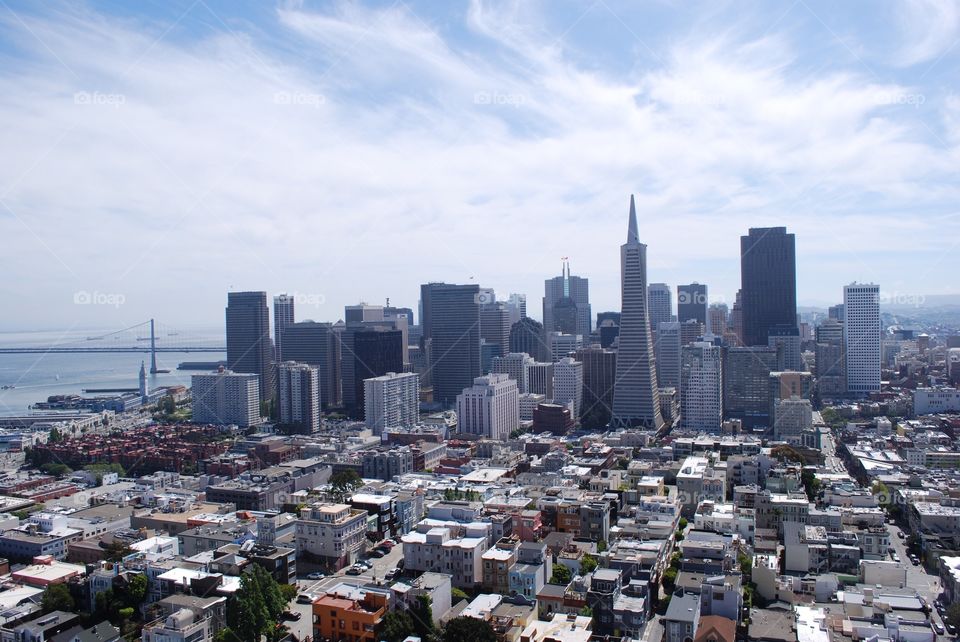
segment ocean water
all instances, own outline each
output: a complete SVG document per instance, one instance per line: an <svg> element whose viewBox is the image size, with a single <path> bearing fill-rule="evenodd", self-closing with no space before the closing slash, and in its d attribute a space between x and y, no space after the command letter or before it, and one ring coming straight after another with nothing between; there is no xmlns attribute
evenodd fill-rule
<svg viewBox="0 0 960 642"><path fill-rule="evenodd" d="M185 361L217 361L225 359L225 353L195 352L157 353L157 366L161 369L170 369L169 373L149 374L150 354L139 353L94 353L0 354L0 386L16 386L10 389L0 389L0 417L29 413L29 406L52 395L81 394L84 388L137 388L141 362L145 362L148 370L148 389L177 384L190 385L190 377L195 371L176 371L178 364ZM33 346L46 346L64 343L79 345L89 336L97 336L97 331L67 332L0 333L0 347ZM202 338L206 344L224 344L223 335L207 331ZM191 336L191 343L196 343L196 336Z"/></svg>

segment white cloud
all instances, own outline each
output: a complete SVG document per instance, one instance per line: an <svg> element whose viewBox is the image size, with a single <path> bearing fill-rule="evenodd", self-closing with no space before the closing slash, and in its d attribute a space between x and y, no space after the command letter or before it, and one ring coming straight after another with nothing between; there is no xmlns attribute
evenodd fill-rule
<svg viewBox="0 0 960 642"><path fill-rule="evenodd" d="M896 3L897 11L896 20L898 24L902 25L903 43L897 57L897 62L904 67L937 59L956 46L960 35L960 4L955 0L907 0Z"/></svg>
<svg viewBox="0 0 960 642"><path fill-rule="evenodd" d="M79 12L23 19L66 65L13 23L6 24L28 51L0 77L0 118L5 124L0 193L17 218L0 209L0 231L8 241L0 265L23 276L8 288L19 309L0 321L10 326L56 315L88 315L82 322L115 324L106 314L219 322L227 287L320 293L327 303L307 316L336 320L347 302L384 300L414 306L421 281L474 279L504 294L519 290L538 300L543 278L556 274L560 256L571 256L575 270L590 277L596 311L618 306L617 248L624 238L627 194L638 191L642 233L650 247L651 279L673 283L697 279L730 298L739 281L738 238L750 226L785 224L800 234L801 299L839 297L839 285L854 278L879 281L900 270L881 261L884 252L903 247L937 253L950 235L935 233L917 215L956 202L957 139L933 140L920 118L939 108L931 101L920 110L889 101L919 89L879 82L859 69L808 72L794 42L774 33L753 40L686 35L658 55L663 64L622 77L580 64L576 52L542 30L527 4L496 6L474 1L462 17L480 42L466 46L429 19L400 6L380 11L346 3L324 12L283 4L273 36L218 32L192 41L159 37L163 28ZM126 294L123 310L75 309L69 301L78 288ZM820 265L855 256L861 273L826 272Z"/></svg>

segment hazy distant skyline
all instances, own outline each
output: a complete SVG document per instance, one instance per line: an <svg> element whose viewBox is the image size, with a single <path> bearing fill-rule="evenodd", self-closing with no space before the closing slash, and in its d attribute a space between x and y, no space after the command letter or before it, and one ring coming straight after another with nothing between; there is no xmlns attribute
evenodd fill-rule
<svg viewBox="0 0 960 642"><path fill-rule="evenodd" d="M691 3L659 2L314 2L240 3L178 0L150 5L6 2L0 9L0 108L4 154L0 156L0 329L124 327L152 317L183 327L221 326L229 289L298 293L297 317L336 322L346 305L362 301L416 308L421 282L479 283L503 297L524 292L529 314L538 318L544 280L560 274L562 256L569 256L572 273L589 278L592 311L619 310L619 247L625 239L629 194L636 193L640 239L648 245L649 281L676 284L705 282L712 298L732 305L740 278L739 237L751 227L785 226L796 235L798 306L839 304L847 282L875 282L894 299L959 292L960 254L960 88L960 4L944 0L901 2Z"/></svg>

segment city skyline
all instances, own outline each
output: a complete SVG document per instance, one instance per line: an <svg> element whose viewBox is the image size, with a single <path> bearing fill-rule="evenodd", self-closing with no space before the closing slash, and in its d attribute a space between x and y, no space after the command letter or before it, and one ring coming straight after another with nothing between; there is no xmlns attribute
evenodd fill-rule
<svg viewBox="0 0 960 642"><path fill-rule="evenodd" d="M434 281L470 283L536 298L560 257L569 256L573 272L590 279L593 311L616 310L618 267L604 240L618 234L622 197L633 192L648 227L650 280L671 284L706 282L713 300L732 304L738 284L737 241L749 228L785 226L797 237L797 301L800 306L836 304L845 283L872 280L897 299L959 292L943 275L959 271L951 240L960 234L954 167L960 108L950 77L960 49L950 47L960 32L958 12L931 4L882 5L876 21L857 22L855 9L811 1L782 11L755 4L747 19L703 5L697 22L676 6L635 7L625 2L513 6L475 1L445 5L177 5L141 9L33 6L14 1L0 23L7 69L0 113L9 125L0 224L9 247L2 264L17 277L0 290L17 314L0 316L0 329L120 327L170 309L170 323L215 324L224 290L299 293L299 317L336 321L344 305L360 301L414 305L419 284ZM521 221L545 231L539 235L503 234ZM385 36L367 40L365 29L373 23Z"/></svg>

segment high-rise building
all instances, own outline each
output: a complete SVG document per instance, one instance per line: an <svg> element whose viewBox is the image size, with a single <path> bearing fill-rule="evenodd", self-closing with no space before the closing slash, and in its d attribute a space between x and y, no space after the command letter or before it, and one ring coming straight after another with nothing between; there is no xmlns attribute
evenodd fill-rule
<svg viewBox="0 0 960 642"><path fill-rule="evenodd" d="M572 357L563 357L554 364L554 403L567 405L571 410L571 415L575 422L579 422L583 398L584 377L583 364Z"/></svg>
<svg viewBox="0 0 960 642"><path fill-rule="evenodd" d="M729 323L731 332L736 341L735 345L744 346L742 295L742 291L738 290L736 295L734 304L731 311Z"/></svg>
<svg viewBox="0 0 960 642"><path fill-rule="evenodd" d="M681 400L681 421L684 428L691 430L720 433L723 415L723 380L721 348L709 342L699 341L683 347L682 351L680 396Z"/></svg>
<svg viewBox="0 0 960 642"><path fill-rule="evenodd" d="M423 338L430 343L429 349L434 400L446 406L452 405L462 390L471 386L473 381L481 373L480 308L480 289L478 285L457 285L441 283L429 283L421 286Z"/></svg>
<svg viewBox="0 0 960 642"><path fill-rule="evenodd" d="M545 280L545 295L543 299L543 324L546 332L556 331L586 336L590 334L592 317L589 301L589 279L571 275L568 261L563 262L563 275Z"/></svg>
<svg viewBox="0 0 960 642"><path fill-rule="evenodd" d="M401 316L406 317L408 327L411 327L415 325L414 320L414 313L411 308L390 306L388 305L383 308L383 313L384 319Z"/></svg>
<svg viewBox="0 0 960 642"><path fill-rule="evenodd" d="M631 194L627 241L621 248L621 323L618 341L617 372L611 425L615 427L644 427L659 430L663 424L660 408L653 350L647 307L646 291L647 279L646 245L640 244L634 199Z"/></svg>
<svg viewBox="0 0 960 642"><path fill-rule="evenodd" d="M768 393L769 403L769 415L773 421L776 416L776 407L780 402L790 399L810 399L813 387L813 375L807 372L787 371L771 372L768 381L769 389Z"/></svg>
<svg viewBox="0 0 960 642"><path fill-rule="evenodd" d="M864 396L872 392L879 392L881 387L881 328L879 312L879 286L874 284L853 284L844 286L844 346L847 392L853 395Z"/></svg>
<svg viewBox="0 0 960 642"><path fill-rule="evenodd" d="M527 353L537 361L546 361L549 356L549 352L544 331L543 325L530 317L525 317L513 324L510 331L509 344L509 352L514 353Z"/></svg>
<svg viewBox="0 0 960 642"><path fill-rule="evenodd" d="M308 434L320 431L320 388L318 370L315 366L288 361L278 364L277 372L278 398L278 412L280 424L293 428L293 432Z"/></svg>
<svg viewBox="0 0 960 642"><path fill-rule="evenodd" d="M681 285L677 285L678 305L678 313L677 317L678 321L682 322L693 319L707 327L707 311L708 303L707 286L695 282L691 284Z"/></svg>
<svg viewBox="0 0 960 642"><path fill-rule="evenodd" d="M544 395L547 400L552 400L554 393L554 362L535 362L528 365L528 382L529 392L531 393Z"/></svg>
<svg viewBox="0 0 960 642"><path fill-rule="evenodd" d="M616 351L603 348L595 344L577 351L576 359L583 364L583 402L580 414L582 426L588 429L604 428L610 421L616 375Z"/></svg>
<svg viewBox="0 0 960 642"><path fill-rule="evenodd" d="M746 346L767 345L769 329L774 326L796 326L796 279L795 238L793 234L788 234L785 227L751 228L746 236L741 236L741 296L743 316L743 341Z"/></svg>
<svg viewBox="0 0 960 642"><path fill-rule="evenodd" d="M946 363L947 367L947 378L950 385L960 387L960 348L949 348L947 351Z"/></svg>
<svg viewBox="0 0 960 642"><path fill-rule="evenodd" d="M750 346L748 347L730 347L726 349L724 364L724 417L728 419L739 419L746 428L768 427L772 419L769 414L770 409L769 384L770 373L783 370L783 350L775 346Z"/></svg>
<svg viewBox="0 0 960 642"><path fill-rule="evenodd" d="M274 343L275 359L278 363L281 361L283 332L286 327L295 323L295 297L287 294L281 294L273 297L274 325Z"/></svg>
<svg viewBox="0 0 960 642"><path fill-rule="evenodd" d="M534 417L534 410L541 404L546 403L546 398L543 394L526 393L519 395L519 416L521 421L532 421Z"/></svg>
<svg viewBox="0 0 960 642"><path fill-rule="evenodd" d="M228 297L228 304L225 311L226 320L227 368L233 372L259 375L260 399L272 399L274 395L274 354L270 332L269 311L266 292L229 292Z"/></svg>
<svg viewBox="0 0 960 642"><path fill-rule="evenodd" d="M789 325L785 326L773 326L769 328L768 335L768 346L782 346L783 351L784 369L798 371L803 369L803 364L801 354L801 344L799 330L796 325Z"/></svg>
<svg viewBox="0 0 960 642"><path fill-rule="evenodd" d="M710 304L707 313L707 331L712 334L718 337L723 337L727 330L729 319L728 320L729 313L727 305L723 303Z"/></svg>
<svg viewBox="0 0 960 642"><path fill-rule="evenodd" d="M516 383L505 374L491 374L475 379L472 386L465 388L457 398L458 432L479 435L498 440L506 440L512 431L519 427L519 401Z"/></svg>
<svg viewBox="0 0 960 642"><path fill-rule="evenodd" d="M511 328L509 311L505 303L493 301L480 306L480 335L483 342L489 345L497 345L496 356L503 356L509 352L509 339Z"/></svg>
<svg viewBox="0 0 960 642"><path fill-rule="evenodd" d="M680 333L680 337L681 347L689 344L700 340L704 337L705 331L705 325L694 319L689 319L679 323Z"/></svg>
<svg viewBox="0 0 960 642"><path fill-rule="evenodd" d="M281 360L308 364L317 367L320 387L320 401L323 408L334 408L342 405L341 358L341 349L340 342L330 323L320 323L312 321L303 321L287 326L284 331L281 356Z"/></svg>
<svg viewBox="0 0 960 642"><path fill-rule="evenodd" d="M845 309L844 304L837 304L828 308L828 318L834 320L838 321L842 323L845 318Z"/></svg>
<svg viewBox="0 0 960 642"><path fill-rule="evenodd" d="M804 431L811 430L813 426L812 417L812 405L809 399L792 398L778 402L775 408L774 433L775 439L781 440L793 445L801 445Z"/></svg>
<svg viewBox="0 0 960 642"><path fill-rule="evenodd" d="M551 359L555 362L583 347L583 336L576 334L568 334L557 332L550 332L548 335L548 341Z"/></svg>
<svg viewBox="0 0 960 642"><path fill-rule="evenodd" d="M375 305L371 305L362 302L358 304L345 306L344 315L344 320L346 324L374 321L383 321L384 317L384 310L383 306Z"/></svg>
<svg viewBox="0 0 960 642"><path fill-rule="evenodd" d="M361 418L365 411L364 380L381 376L390 372L402 372L404 368L402 353L402 332L364 323L348 324L339 334L341 343L341 363L343 406L356 417Z"/></svg>
<svg viewBox="0 0 960 642"><path fill-rule="evenodd" d="M651 329L655 335L660 323L666 323L672 321L672 296L671 289L666 283L650 283L647 288L647 294L648 310L650 321Z"/></svg>
<svg viewBox="0 0 960 642"><path fill-rule="evenodd" d="M192 419L194 423L204 423L224 425L234 424L240 427L248 427L261 423L258 375L251 373L234 373L224 368L215 373L191 375Z"/></svg>
<svg viewBox="0 0 960 642"><path fill-rule="evenodd" d="M511 326L526 317L526 294L511 293L506 303Z"/></svg>
<svg viewBox="0 0 960 642"><path fill-rule="evenodd" d="M415 373L398 373L390 372L384 375L364 380L365 423L377 436L386 428L415 426L419 419L419 376Z"/></svg>
<svg viewBox="0 0 960 642"><path fill-rule="evenodd" d="M680 371L681 349L684 344L681 340L681 323L671 321L660 323L657 330L656 341L656 366L658 383L661 388L672 387L680 390Z"/></svg>
<svg viewBox="0 0 960 642"><path fill-rule="evenodd" d="M497 357L492 360L491 372L507 374L512 379L517 382L518 391L521 395L529 392L529 366L536 362L532 357L525 353L510 353L503 357Z"/></svg>

